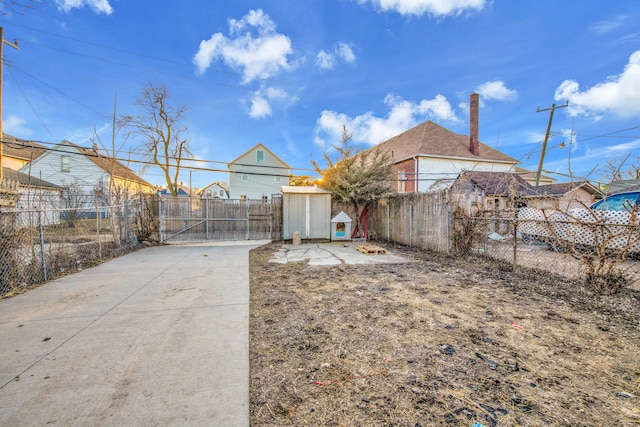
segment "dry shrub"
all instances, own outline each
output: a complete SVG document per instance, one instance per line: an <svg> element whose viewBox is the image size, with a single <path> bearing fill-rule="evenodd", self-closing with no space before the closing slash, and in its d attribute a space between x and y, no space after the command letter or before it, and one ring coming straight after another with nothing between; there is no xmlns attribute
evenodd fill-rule
<svg viewBox="0 0 640 427"><path fill-rule="evenodd" d="M481 243L484 238L484 232L485 226L483 222L479 220L477 215L473 217L467 214L458 211L454 216L451 232L453 247L454 252L460 255L468 255L471 251L473 247Z"/></svg>

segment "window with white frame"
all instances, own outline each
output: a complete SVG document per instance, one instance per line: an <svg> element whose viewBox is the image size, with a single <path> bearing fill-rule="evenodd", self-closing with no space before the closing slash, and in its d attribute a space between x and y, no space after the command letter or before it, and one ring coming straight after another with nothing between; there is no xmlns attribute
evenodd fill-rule
<svg viewBox="0 0 640 427"><path fill-rule="evenodd" d="M242 174L241 179L243 182L247 182L249 181L249 177L248 174Z"/></svg>
<svg viewBox="0 0 640 427"><path fill-rule="evenodd" d="M70 156L68 155L65 155L61 156L61 172L70 172Z"/></svg>
<svg viewBox="0 0 640 427"><path fill-rule="evenodd" d="M260 163L264 162L264 151L262 150L257 150L256 153L256 160L259 164Z"/></svg>
<svg viewBox="0 0 640 427"><path fill-rule="evenodd" d="M274 182L277 183L281 183L282 181L282 177L280 176L275 176L274 178Z"/></svg>

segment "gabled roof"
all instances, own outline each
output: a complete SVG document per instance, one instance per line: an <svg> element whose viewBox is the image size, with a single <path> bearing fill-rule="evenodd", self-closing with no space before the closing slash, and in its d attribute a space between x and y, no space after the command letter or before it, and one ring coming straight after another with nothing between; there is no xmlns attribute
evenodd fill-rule
<svg viewBox="0 0 640 427"><path fill-rule="evenodd" d="M527 181L532 182L536 182L537 172L531 171L520 167L516 167L515 172L520 176ZM540 182L545 182L552 183L556 181L556 179L543 174L540 174Z"/></svg>
<svg viewBox="0 0 640 427"><path fill-rule="evenodd" d="M640 179L630 179L628 180L620 180L611 182L607 189L607 193L611 194L628 191L640 191Z"/></svg>
<svg viewBox="0 0 640 427"><path fill-rule="evenodd" d="M431 121L426 121L378 145L385 152L390 153L395 163L417 156L422 157L431 157L465 159L516 164L517 160L479 141L479 156L474 155L469 149L469 136L457 134Z"/></svg>
<svg viewBox="0 0 640 427"><path fill-rule="evenodd" d="M489 172L469 171L461 173L453 188L459 188L466 183L471 183L482 190L487 196L524 196L528 195L533 187L517 174L508 172Z"/></svg>
<svg viewBox="0 0 640 427"><path fill-rule="evenodd" d="M177 195L180 196L190 196L189 192L190 192L189 188L181 185L178 185L177 190ZM172 193L167 189L169 188L164 188L157 192L161 195L169 195Z"/></svg>
<svg viewBox="0 0 640 427"><path fill-rule="evenodd" d="M31 187L55 189L63 189L57 185L34 177L27 174L4 167L2 169L4 179L5 178L10 180L17 181L21 187Z"/></svg>
<svg viewBox="0 0 640 427"><path fill-rule="evenodd" d="M59 145L64 144L74 148L111 176L143 185L153 187L150 183L140 177L133 171L116 159L100 154L93 149L79 146L67 140L63 140Z"/></svg>
<svg viewBox="0 0 640 427"><path fill-rule="evenodd" d="M262 143L259 143L253 147L242 154L235 159L230 162L229 161L228 167L229 167L233 164L237 163L240 159L253 151L260 148L266 151L270 154L287 168L289 169L291 167L287 164L275 154L270 150ZM254 166L253 163L252 166Z"/></svg>
<svg viewBox="0 0 640 427"><path fill-rule="evenodd" d="M587 181L583 181L579 182L574 182L560 183L537 186L532 186L531 196L536 197L561 197L578 188L582 188L591 194L601 194L601 191Z"/></svg>
<svg viewBox="0 0 640 427"><path fill-rule="evenodd" d="M200 196L203 196L206 192L208 190L213 188L214 187L224 190L228 197L229 191L228 184L225 182L217 181L209 184L201 189L197 192Z"/></svg>
<svg viewBox="0 0 640 427"><path fill-rule="evenodd" d="M46 147L35 142L23 139L4 133L2 141L3 147L3 155L27 161L32 161L48 150Z"/></svg>

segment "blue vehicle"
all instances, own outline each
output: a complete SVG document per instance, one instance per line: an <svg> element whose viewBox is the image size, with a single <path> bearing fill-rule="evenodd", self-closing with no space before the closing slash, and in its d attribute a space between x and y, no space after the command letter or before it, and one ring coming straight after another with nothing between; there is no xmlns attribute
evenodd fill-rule
<svg viewBox="0 0 640 427"><path fill-rule="evenodd" d="M640 191L635 191L631 192L624 192L610 195L595 203L589 207L593 210L627 211L628 212L640 210Z"/></svg>

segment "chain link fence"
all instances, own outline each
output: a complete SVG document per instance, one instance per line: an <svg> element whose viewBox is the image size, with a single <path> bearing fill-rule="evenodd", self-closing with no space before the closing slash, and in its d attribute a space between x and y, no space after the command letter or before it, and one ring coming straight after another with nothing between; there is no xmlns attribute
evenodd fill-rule
<svg viewBox="0 0 640 427"><path fill-rule="evenodd" d="M94 265L112 257L132 250L153 233L152 211L154 204L141 196L121 204L105 206L85 204L81 207L67 208L56 207L33 209L0 209L0 298L6 297L69 273Z"/></svg>
<svg viewBox="0 0 640 427"><path fill-rule="evenodd" d="M471 254L509 263L514 270L520 268L530 268L546 271L573 279L584 280L602 293L613 293L625 286L640 290L640 231L636 223L627 223L623 225L602 220L597 222L579 221L558 221L536 218L527 219L515 218L512 212L502 216L494 214L490 216L484 217L453 216L451 234L453 252L460 254Z"/></svg>

